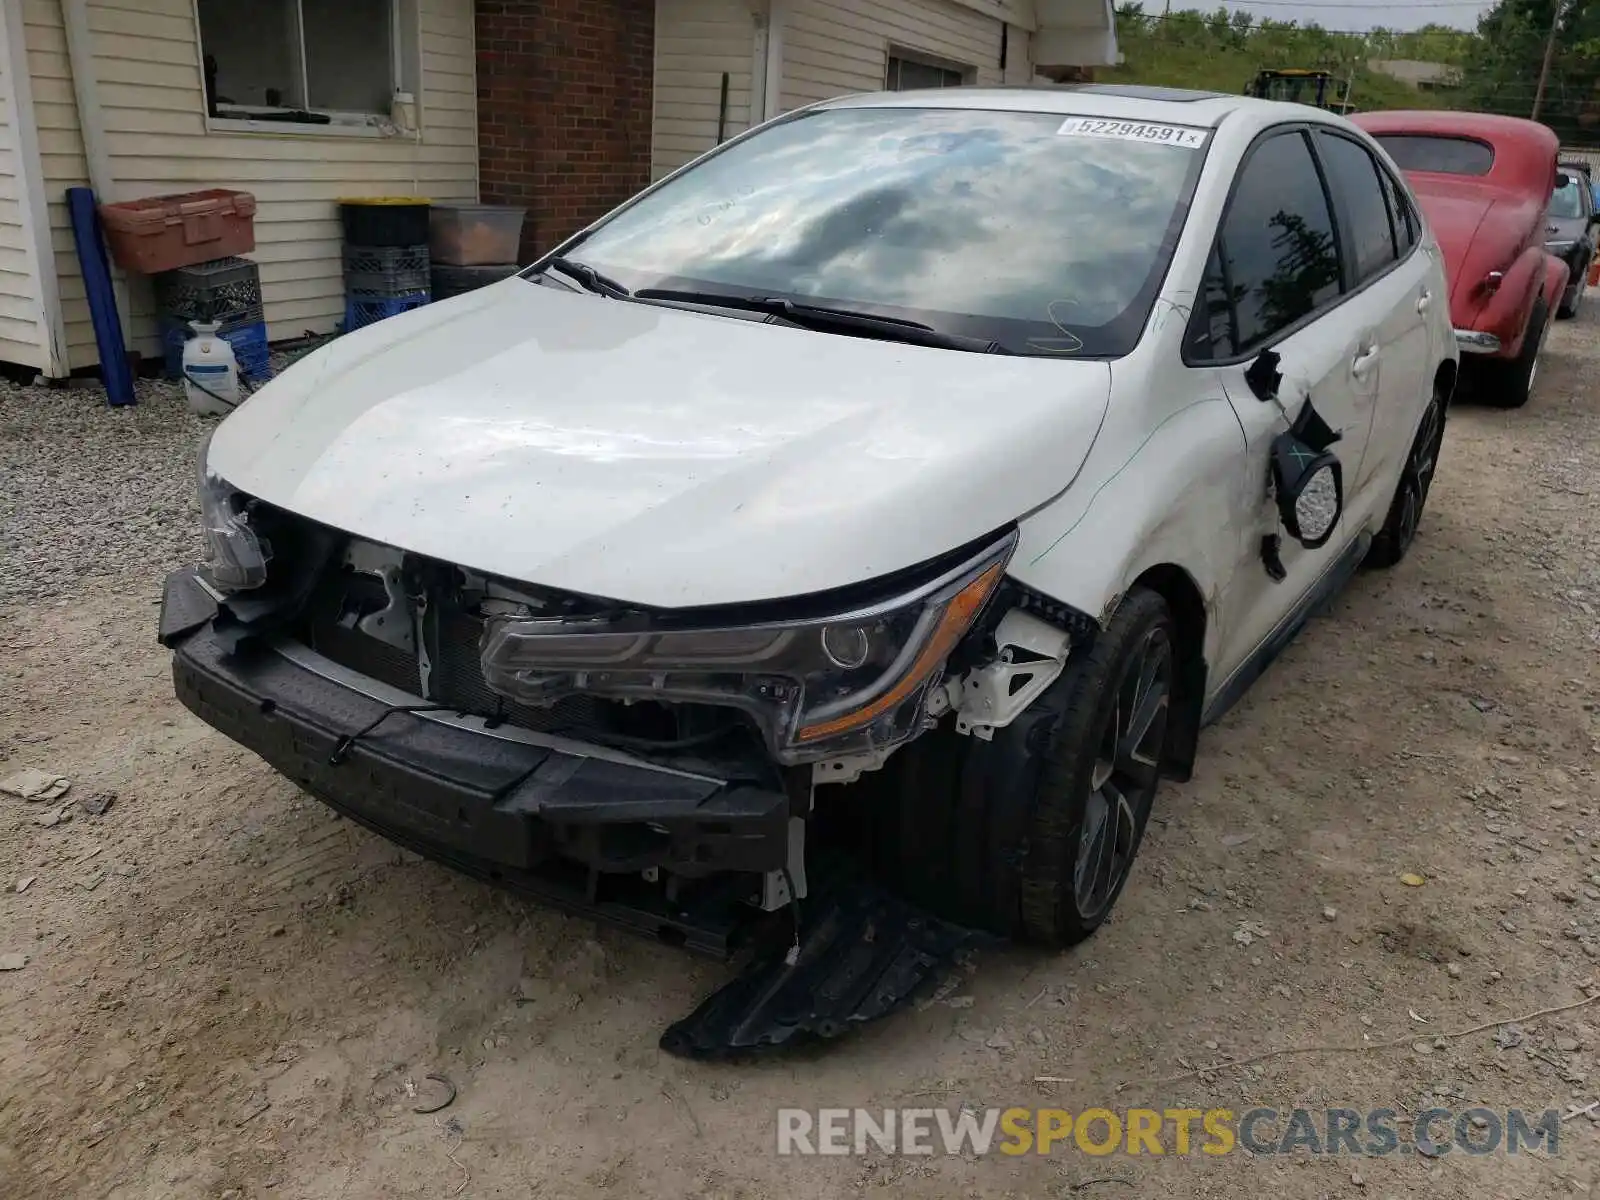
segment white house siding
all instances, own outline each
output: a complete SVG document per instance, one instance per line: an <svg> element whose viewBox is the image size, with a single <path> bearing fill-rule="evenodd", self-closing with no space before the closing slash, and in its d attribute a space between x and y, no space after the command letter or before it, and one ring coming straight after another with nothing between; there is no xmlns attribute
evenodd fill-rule
<svg viewBox="0 0 1600 1200"><path fill-rule="evenodd" d="M970 69L969 82L989 87L1005 82L999 69L1002 20L948 0L789 0L789 17L783 36L782 108L788 110L845 93L880 90L885 86L888 54L892 47L929 60ZM1007 76L1013 79L1013 58L1027 59L1027 40L1007 46Z"/></svg>
<svg viewBox="0 0 1600 1200"><path fill-rule="evenodd" d="M255 261L259 262L269 337L276 339L332 329L344 313L338 196L421 195L441 204L477 200L476 91L472 0L420 0L420 138L325 134L208 132L194 0L90 0L89 19L110 176L117 200L213 187L239 188L257 197ZM64 188L87 183L59 0L25 0L30 69L33 73L43 161L72 366L98 361L64 202ZM158 348L150 288L135 279L129 291L134 345L148 354Z"/></svg>
<svg viewBox="0 0 1600 1200"><path fill-rule="evenodd" d="M1027 30L1011 23L1008 28L1006 65L1001 82L1006 85L1026 85L1032 83L1036 77L1032 49L1032 34Z"/></svg>
<svg viewBox="0 0 1600 1200"><path fill-rule="evenodd" d="M0 361L45 368L48 364L42 341L39 287L29 232L24 217L26 201L22 164L24 160L13 105L17 80L10 77L12 58L5 22L0 20Z"/></svg>
<svg viewBox="0 0 1600 1200"><path fill-rule="evenodd" d="M88 184L86 160L78 124L71 71L59 0L23 0L26 55L33 88L34 108L51 243L56 263L68 359L71 366L88 365L98 361L86 297L78 267L65 196L66 188Z"/></svg>
<svg viewBox="0 0 1600 1200"><path fill-rule="evenodd" d="M660 178L716 145L722 74L729 75L728 105L724 134L728 138L750 126L755 38L755 26L748 0L657 0L652 157L652 178Z"/></svg>

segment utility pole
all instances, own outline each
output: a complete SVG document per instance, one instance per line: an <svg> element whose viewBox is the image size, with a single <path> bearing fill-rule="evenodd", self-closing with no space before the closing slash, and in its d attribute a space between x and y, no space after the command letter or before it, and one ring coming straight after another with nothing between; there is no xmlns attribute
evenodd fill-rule
<svg viewBox="0 0 1600 1200"><path fill-rule="evenodd" d="M1564 0L1554 0L1552 21L1549 31L1530 119L1537 120L1542 106L1555 50L1557 36Z"/></svg>

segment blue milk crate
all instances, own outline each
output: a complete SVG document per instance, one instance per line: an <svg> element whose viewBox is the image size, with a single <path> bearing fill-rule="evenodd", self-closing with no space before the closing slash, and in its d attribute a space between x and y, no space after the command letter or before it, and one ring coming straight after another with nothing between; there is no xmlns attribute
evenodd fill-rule
<svg viewBox="0 0 1600 1200"><path fill-rule="evenodd" d="M345 328L346 332L362 328L392 316L418 308L430 302L431 295L430 291L417 291L406 295L383 298L372 298L359 296L347 297Z"/></svg>
<svg viewBox="0 0 1600 1200"><path fill-rule="evenodd" d="M270 378L272 374L269 362L270 353L265 323L260 320L234 325L223 325L218 334L232 346L242 376L251 384L258 384ZM184 344L192 334L186 323L164 319L161 332L166 376L170 379L182 379L182 356Z"/></svg>

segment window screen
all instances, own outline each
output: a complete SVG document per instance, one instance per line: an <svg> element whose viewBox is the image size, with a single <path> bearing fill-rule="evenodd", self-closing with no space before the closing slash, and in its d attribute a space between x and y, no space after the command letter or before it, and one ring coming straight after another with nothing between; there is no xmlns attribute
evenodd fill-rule
<svg viewBox="0 0 1600 1200"><path fill-rule="evenodd" d="M930 88L963 86L965 80L964 72L957 69L930 64L894 55L888 57L887 90L896 91Z"/></svg>

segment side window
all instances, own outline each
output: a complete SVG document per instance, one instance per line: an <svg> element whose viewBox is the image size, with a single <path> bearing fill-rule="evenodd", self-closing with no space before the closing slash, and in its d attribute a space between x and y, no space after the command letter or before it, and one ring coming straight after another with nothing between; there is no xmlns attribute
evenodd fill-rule
<svg viewBox="0 0 1600 1200"><path fill-rule="evenodd" d="M1341 233L1354 258L1357 282L1368 279L1394 262L1397 253L1389 206L1381 186L1379 165L1366 149L1351 139L1319 130L1315 136L1330 181L1342 200L1343 217Z"/></svg>
<svg viewBox="0 0 1600 1200"><path fill-rule="evenodd" d="M1214 360L1231 358L1235 352L1234 327L1234 309L1222 260L1222 244L1219 238L1208 258L1197 307L1188 330L1188 352L1191 359Z"/></svg>
<svg viewBox="0 0 1600 1200"><path fill-rule="evenodd" d="M1340 261L1328 199L1304 133L1277 134L1258 144L1245 163L1221 227L1221 264L1235 316L1233 354L1247 353L1339 295L1341 285Z"/></svg>
<svg viewBox="0 0 1600 1200"><path fill-rule="evenodd" d="M1398 257L1404 257L1420 236L1420 227L1413 208L1404 190L1391 173L1379 166L1379 176L1394 229Z"/></svg>

